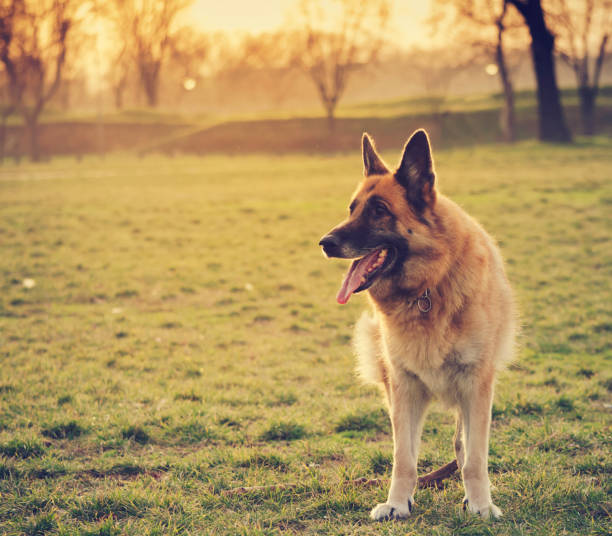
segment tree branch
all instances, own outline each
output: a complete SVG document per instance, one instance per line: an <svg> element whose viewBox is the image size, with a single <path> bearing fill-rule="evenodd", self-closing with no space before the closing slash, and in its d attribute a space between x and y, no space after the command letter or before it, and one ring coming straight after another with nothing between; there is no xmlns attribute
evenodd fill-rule
<svg viewBox="0 0 612 536"><path fill-rule="evenodd" d="M66 45L67 34L71 25L70 20L62 20L59 27L58 41L60 48L60 52L56 58L55 67L55 72L53 80L46 93L41 96L41 106L51 98L57 90L59 86L61 78L61 73L65 60L67 44Z"/></svg>
<svg viewBox="0 0 612 536"><path fill-rule="evenodd" d="M592 86L594 91L597 92L598 91L600 75L602 70L606 52L606 48L609 35L605 34L602 39L599 50L595 65Z"/></svg>
<svg viewBox="0 0 612 536"><path fill-rule="evenodd" d="M524 2L520 0L508 0L508 4L509 3L514 6L526 20L529 14L529 4L531 0L526 0L528 1Z"/></svg>

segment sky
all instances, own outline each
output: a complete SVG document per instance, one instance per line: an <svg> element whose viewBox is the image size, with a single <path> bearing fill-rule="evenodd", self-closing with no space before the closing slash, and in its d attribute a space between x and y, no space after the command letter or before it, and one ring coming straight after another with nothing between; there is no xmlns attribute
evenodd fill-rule
<svg viewBox="0 0 612 536"><path fill-rule="evenodd" d="M183 20L205 31L212 31L219 30L258 33L277 29L282 26L289 16L292 10L298 6L300 0L195 0L193 4L183 15ZM429 12L430 0L394 0L390 28L391 38L399 47L408 47L431 39L430 32L425 22Z"/></svg>

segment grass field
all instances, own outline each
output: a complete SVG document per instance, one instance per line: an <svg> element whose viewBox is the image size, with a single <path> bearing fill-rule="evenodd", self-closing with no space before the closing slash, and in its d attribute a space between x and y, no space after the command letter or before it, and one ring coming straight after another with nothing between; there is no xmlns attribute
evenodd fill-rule
<svg viewBox="0 0 612 536"><path fill-rule="evenodd" d="M391 453L390 427L378 392L355 381L349 341L353 324L367 300L357 295L343 308L334 301L346 263L322 259L317 239L344 216L348 199L361 173L360 155L337 156L129 158L66 160L0 169L0 358L0 533L109 535L180 534L503 534L610 534L612 481L611 430L612 353L611 282L612 140L603 138L566 147L530 143L438 152L439 187L477 217L501 244L522 313L523 330L517 360L498 380L490 453L494 499L506 516L492 524L462 513L463 486L457 476L442 490L418 490L412 518L404 522L371 523L369 508L386 498L386 488L364 488L342 484L357 477L389 477ZM425 425L419 467L423 473L452 459L453 416L434 406ZM290 489L271 488L239 496L222 493L238 486L271 485L285 482L299 485ZM387 157L395 162L402 139Z"/></svg>

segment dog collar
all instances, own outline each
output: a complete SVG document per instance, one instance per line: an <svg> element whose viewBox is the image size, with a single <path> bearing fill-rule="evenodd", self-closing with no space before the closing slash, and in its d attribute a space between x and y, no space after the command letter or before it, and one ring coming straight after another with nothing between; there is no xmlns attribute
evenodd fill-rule
<svg viewBox="0 0 612 536"><path fill-rule="evenodd" d="M416 304L418 308L421 313L427 313L431 310L432 306L432 302L430 296L430 290L428 287L423 294L416 299Z"/></svg>

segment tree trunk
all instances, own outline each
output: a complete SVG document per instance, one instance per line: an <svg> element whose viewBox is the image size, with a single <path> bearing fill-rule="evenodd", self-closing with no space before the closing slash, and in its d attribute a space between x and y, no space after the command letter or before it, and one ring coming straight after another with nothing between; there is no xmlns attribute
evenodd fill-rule
<svg viewBox="0 0 612 536"><path fill-rule="evenodd" d="M0 164L1 166L4 162L6 146L6 127L7 119L9 114L5 111L3 111L0 129Z"/></svg>
<svg viewBox="0 0 612 536"><path fill-rule="evenodd" d="M335 116L335 112L336 102L326 102L325 105L326 111L327 125L329 134L332 135L335 131L336 123Z"/></svg>
<svg viewBox="0 0 612 536"><path fill-rule="evenodd" d="M335 117L333 111L334 110L328 110L327 115L327 122L328 130L330 133L334 133L335 129Z"/></svg>
<svg viewBox="0 0 612 536"><path fill-rule="evenodd" d="M148 106L153 108L157 107L158 101L158 88L156 82L149 80L145 85L145 93L147 98L147 102Z"/></svg>
<svg viewBox="0 0 612 536"><path fill-rule="evenodd" d="M526 3L516 0L510 0L524 18L531 35L531 49L537 84L537 90L539 121L539 136L542 141L561 142L571 142L571 134L565 122L561 101L556 79L555 66L553 54L554 48L554 37L546 25L541 5L540 0L530 0Z"/></svg>
<svg viewBox="0 0 612 536"><path fill-rule="evenodd" d="M505 59L502 38L503 26L500 20L499 27L498 40L496 48L496 61L504 96L504 103L500 115L500 125L503 137L505 142L510 143L514 142L516 138L515 125L515 113L513 87Z"/></svg>
<svg viewBox="0 0 612 536"><path fill-rule="evenodd" d="M560 94L556 82L555 67L553 55L554 43L554 37L545 29L547 34L532 34L532 51L538 87L537 91L538 99L540 139L544 141L563 142L571 142L571 135L565 121L560 99Z"/></svg>
<svg viewBox="0 0 612 536"><path fill-rule="evenodd" d="M584 135L591 136L595 134L595 107L596 89L586 85L581 85L578 90L580 105L582 129Z"/></svg>
<svg viewBox="0 0 612 536"><path fill-rule="evenodd" d="M39 162L41 159L41 155L39 141L38 120L38 116L36 113L25 118L25 122L27 137L30 153L30 157L32 162Z"/></svg>
<svg viewBox="0 0 612 536"><path fill-rule="evenodd" d="M124 90L126 85L124 81L120 81L114 88L115 105L116 109L120 110L123 109L123 98Z"/></svg>
<svg viewBox="0 0 612 536"><path fill-rule="evenodd" d="M148 107L156 107L158 103L159 73L159 65L149 64L141 66L141 78L146 96Z"/></svg>

